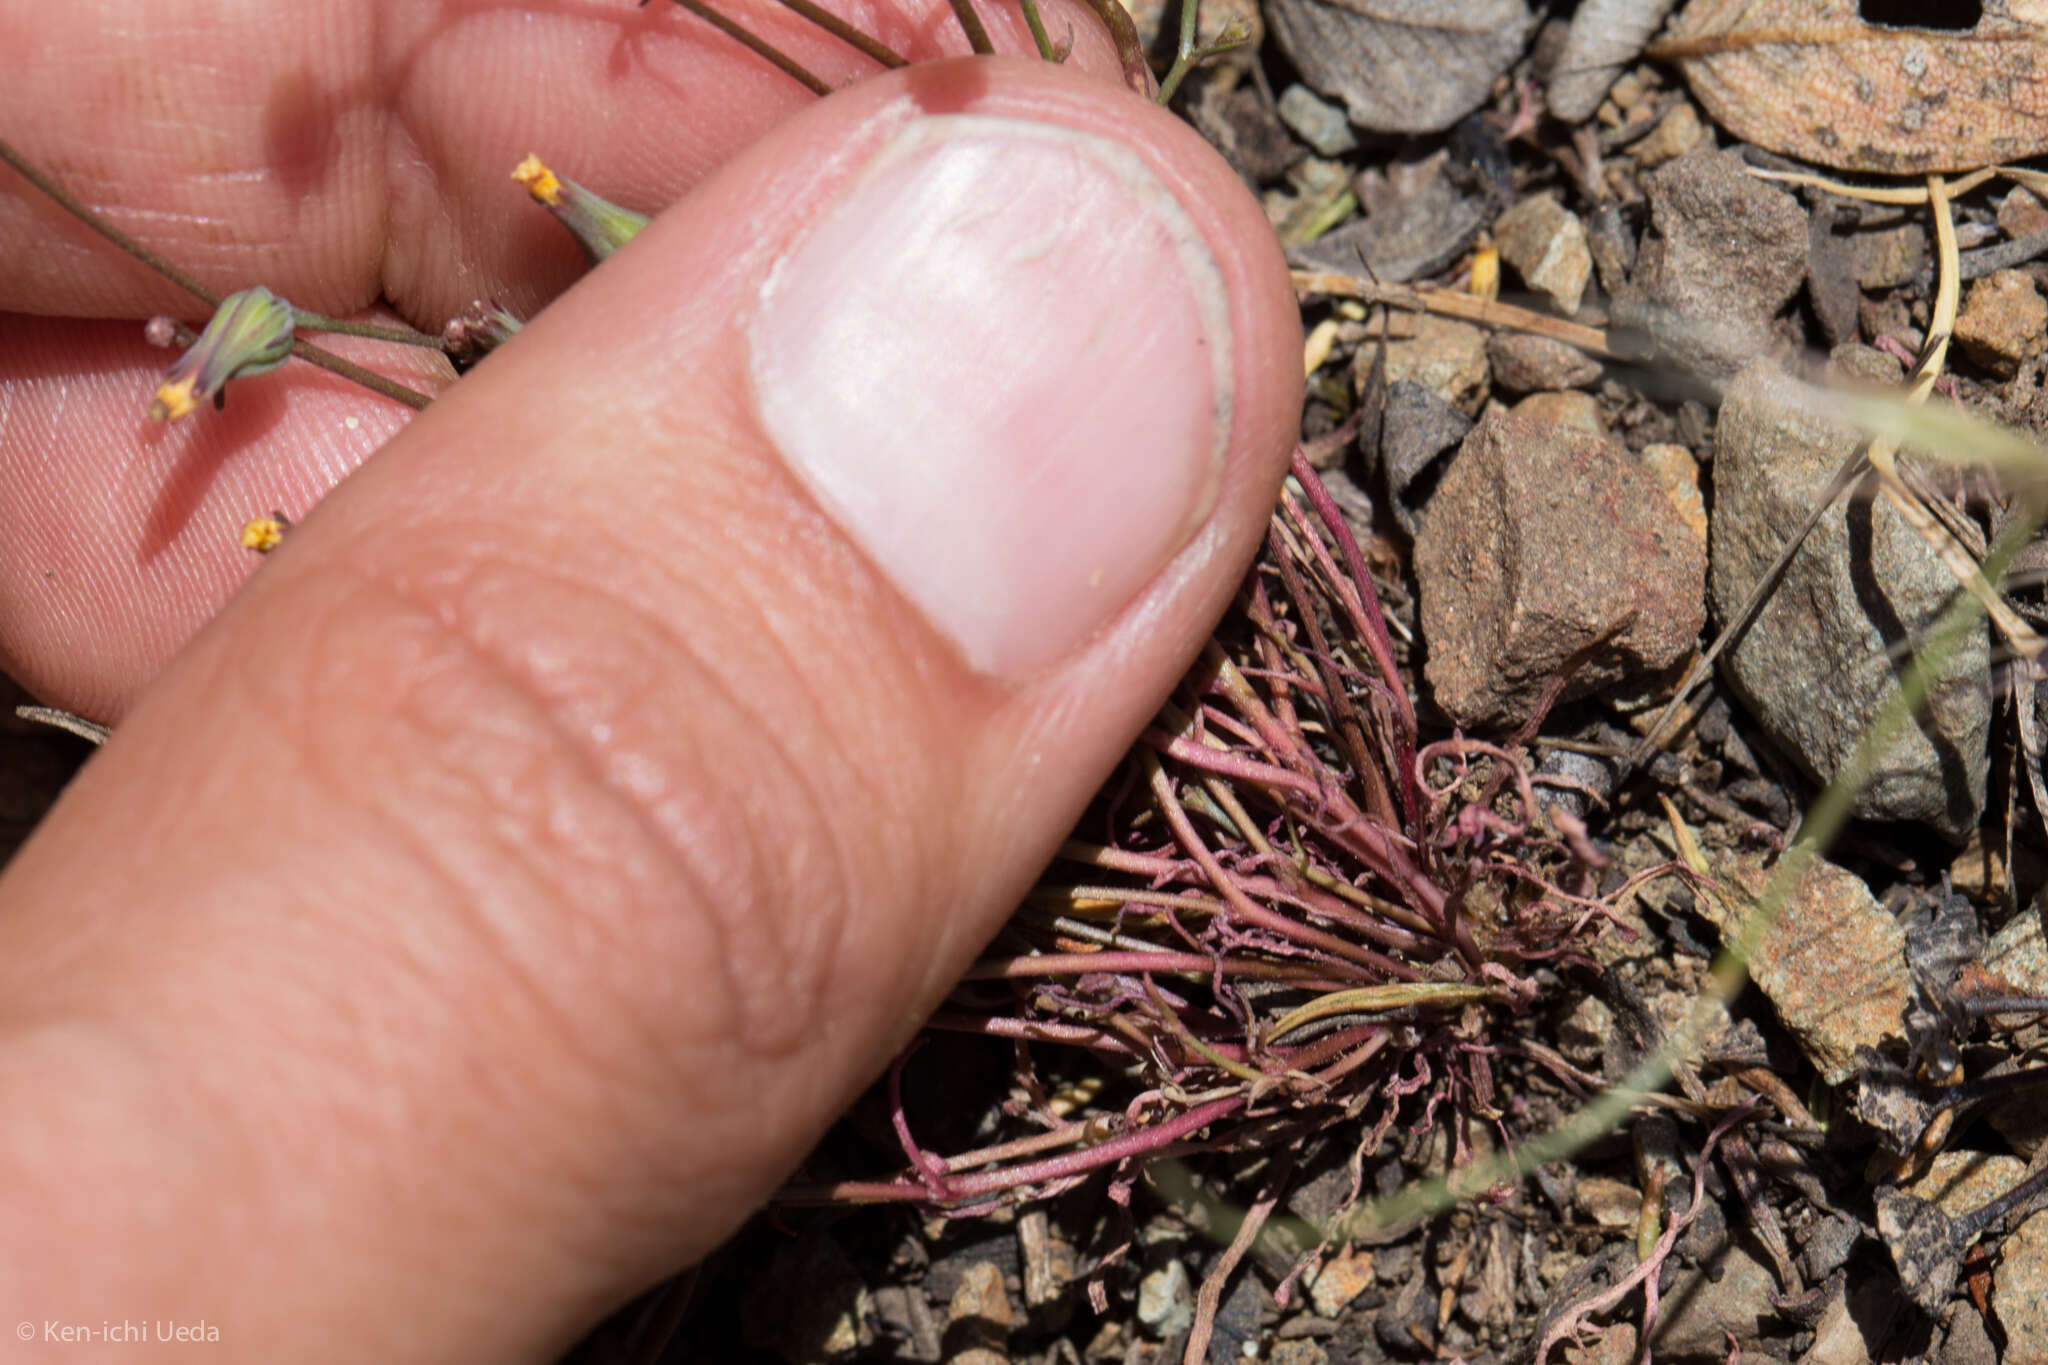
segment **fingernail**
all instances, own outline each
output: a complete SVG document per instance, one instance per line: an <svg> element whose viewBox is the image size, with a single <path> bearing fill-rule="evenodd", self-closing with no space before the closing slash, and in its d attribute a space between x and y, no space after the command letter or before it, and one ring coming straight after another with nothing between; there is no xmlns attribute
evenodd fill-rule
<svg viewBox="0 0 2048 1365"><path fill-rule="evenodd" d="M913 122L892 138L770 273L749 327L750 362L761 421L784 457L836 520L979 673L1019 679L1073 652L1134 598L1207 518L1217 495L1230 431L1233 375L1228 300L1222 274L1193 220L1140 158L1113 140L1025 120L946 115Z"/></svg>

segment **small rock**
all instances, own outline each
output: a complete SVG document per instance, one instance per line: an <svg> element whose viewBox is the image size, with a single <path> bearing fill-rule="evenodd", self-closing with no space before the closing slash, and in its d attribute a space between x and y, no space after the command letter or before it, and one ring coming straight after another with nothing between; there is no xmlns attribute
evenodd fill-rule
<svg viewBox="0 0 2048 1365"><path fill-rule="evenodd" d="M1327 1365L1329 1358L1327 1350L1316 1341L1304 1339L1291 1339L1277 1342L1269 1357L1271 1365Z"/></svg>
<svg viewBox="0 0 2048 1365"><path fill-rule="evenodd" d="M1644 171L1652 170L1693 150L1706 135L1706 130L1690 101L1681 99L1670 108L1651 131L1634 145L1638 162Z"/></svg>
<svg viewBox="0 0 2048 1365"><path fill-rule="evenodd" d="M1573 1193L1573 1206L1576 1212L1597 1226L1608 1229L1632 1228L1636 1225L1642 1204L1642 1194L1622 1180L1602 1176L1587 1176L1579 1181Z"/></svg>
<svg viewBox="0 0 2048 1365"><path fill-rule="evenodd" d="M1896 1276L1870 1275L1849 1278L1828 1304L1815 1326L1813 1344L1799 1357L1799 1365L1865 1365L1880 1358L1880 1349L1904 1300Z"/></svg>
<svg viewBox="0 0 2048 1365"><path fill-rule="evenodd" d="M2048 1219L2036 1211L2003 1239L1993 1283L1993 1310L2014 1352L2007 1357L2012 1361L2048 1359Z"/></svg>
<svg viewBox="0 0 2048 1365"><path fill-rule="evenodd" d="M1568 1365L1632 1365L1636 1358L1638 1337L1635 1325L1625 1322L1615 1322L1602 1328L1597 1342L1588 1347L1580 1347L1574 1343L1565 1345L1564 1357Z"/></svg>
<svg viewBox="0 0 2048 1365"><path fill-rule="evenodd" d="M1567 1059L1584 1068L1597 1071L1603 1066L1608 1041L1613 1035L1615 1022L1611 1009L1596 997L1588 995L1581 997L1571 1012L1559 1025L1557 1039L1559 1050Z"/></svg>
<svg viewBox="0 0 2048 1365"><path fill-rule="evenodd" d="M1489 373L1483 332L1477 326L1426 315L1416 321L1414 336L1387 342L1386 379L1390 385L1401 379L1414 380L1469 416L1476 413L1485 396ZM1361 347L1355 362L1354 380L1362 380L1371 363L1371 347Z"/></svg>
<svg viewBox="0 0 2048 1365"><path fill-rule="evenodd" d="M1590 394L1582 391L1572 390L1560 392L1541 392L1528 395L1509 410L1513 416L1575 428L1601 437L1608 434L1600 413L1598 401Z"/></svg>
<svg viewBox="0 0 2048 1365"><path fill-rule="evenodd" d="M1573 656L1600 642L1569 683L1565 698L1584 696L1637 675L1669 667L1691 654L1704 621L1704 558L1694 536L1656 484L1618 445L1582 431L1496 413L1475 427L1438 486L1415 547L1423 632L1430 650L1425 672L1439 705L1461 725L1508 728L1528 718L1549 683Z"/></svg>
<svg viewBox="0 0 2048 1365"><path fill-rule="evenodd" d="M2009 238L2025 237L2048 230L2048 205L2027 189L2015 186L2007 194L1998 207L1996 218L1997 226Z"/></svg>
<svg viewBox="0 0 2048 1365"><path fill-rule="evenodd" d="M1501 255L1529 287L1548 296L1567 317L1577 311L1591 276L1592 262L1583 223L1549 194L1523 200L1502 213L1493 227Z"/></svg>
<svg viewBox="0 0 2048 1365"><path fill-rule="evenodd" d="M1502 331L1494 333L1486 343L1494 384L1500 389L1516 394L1577 388L1597 380L1601 373L1600 363L1576 348L1555 339L1524 333Z"/></svg>
<svg viewBox="0 0 2048 1365"><path fill-rule="evenodd" d="M1776 1320L1770 1301L1778 1287L1772 1271L1737 1245L1724 1243L1719 1253L1701 1265L1682 1268L1666 1282L1662 1296L1665 1306L1650 1342L1657 1358L1669 1360L1688 1358L1721 1362L1729 1358L1731 1334L1744 1352L1758 1350L1766 1315Z"/></svg>
<svg viewBox="0 0 2048 1365"><path fill-rule="evenodd" d="M1650 472L1697 535L1703 547L1707 544L1708 521L1701 491L1699 464L1688 448L1674 444L1654 443L1644 447L1637 457L1644 468Z"/></svg>
<svg viewBox="0 0 2048 1365"><path fill-rule="evenodd" d="M1926 231L1916 223L1891 228L1854 234L1849 240L1857 285L1863 290L1872 291L1894 288L1911 282L1929 262Z"/></svg>
<svg viewBox="0 0 2048 1365"><path fill-rule="evenodd" d="M2024 361L2039 353L2044 343L2044 328L2048 328L2048 307L2028 275L2019 270L2007 269L1993 272L1973 284L1954 328L1954 339L1967 358L1998 378L2010 378Z"/></svg>
<svg viewBox="0 0 2048 1365"><path fill-rule="evenodd" d="M1951 1313L1940 1359L1940 1365L1999 1365L1999 1352L1990 1338L1983 1316L1972 1306L1965 1306Z"/></svg>
<svg viewBox="0 0 2048 1365"><path fill-rule="evenodd" d="M1750 975L1827 1082L1838 1086L1856 1071L1855 1051L1860 1046L1880 1047L1903 1040L1901 1018L1910 990L1904 962L1904 935L1897 919L1879 905L1859 877L1825 859L1815 858L1756 949L1749 965ZM1715 868L1741 888L1734 897L1700 896L1699 909L1727 939L1736 936L1770 876L1754 863L1730 861Z"/></svg>
<svg viewBox="0 0 2048 1365"><path fill-rule="evenodd" d="M1186 1330L1193 1321L1194 1301L1188 1271L1177 1257L1145 1275L1140 1283L1136 1308L1137 1321L1156 1339L1168 1339Z"/></svg>
<svg viewBox="0 0 2048 1365"><path fill-rule="evenodd" d="M1824 514L1746 633L1722 659L1723 673L1767 733L1815 780L1827 783L1848 761L1873 718L1899 693L1894 650L1906 649L1945 610L1956 590L1955 578L1885 498L1850 493ZM1711 590L1719 619L1732 620L1861 438L1852 428L1816 415L1767 362L1757 362L1727 389L1717 428L1714 467L1716 510L1711 525ZM1878 762L1853 809L1865 819L1924 821L1960 840L1984 811L1991 709L1987 636L1981 625L1949 660L1932 690L1925 713Z"/></svg>
<svg viewBox="0 0 2048 1365"><path fill-rule="evenodd" d="M1644 179L1653 230L1643 241L1632 281L1636 298L1617 301L1617 321L1642 323L1669 359L1716 377L1732 374L1768 343L1770 319L1797 293L1805 277L1808 248L1806 215L1792 195L1747 173L1738 155L1699 148L1668 163Z"/></svg>
<svg viewBox="0 0 2048 1365"><path fill-rule="evenodd" d="M1315 94L1305 86L1297 83L1288 86L1277 99L1277 111L1281 120L1320 156L1335 158L1356 150L1358 145L1355 135L1343 111Z"/></svg>
<svg viewBox="0 0 2048 1365"><path fill-rule="evenodd" d="M1324 1261L1309 1289L1311 1302L1318 1317L1336 1319L1344 1308L1372 1285L1374 1258L1372 1252L1347 1249Z"/></svg>
<svg viewBox="0 0 2048 1365"><path fill-rule="evenodd" d="M1014 1321L1001 1270L989 1262L980 1262L968 1269L949 1302L942 1348L949 1365L1008 1365L1007 1339Z"/></svg>
<svg viewBox="0 0 2048 1365"><path fill-rule="evenodd" d="M1391 508L1399 525L1412 537L1419 532L1423 507L1436 481L1426 475L1446 453L1454 449L1472 429L1472 420L1421 383L1403 378L1389 385L1381 427L1380 461Z"/></svg>

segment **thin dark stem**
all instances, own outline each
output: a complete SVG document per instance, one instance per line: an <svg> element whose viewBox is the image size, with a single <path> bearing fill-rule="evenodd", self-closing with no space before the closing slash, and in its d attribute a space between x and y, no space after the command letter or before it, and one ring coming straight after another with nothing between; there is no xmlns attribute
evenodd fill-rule
<svg viewBox="0 0 2048 1365"><path fill-rule="evenodd" d="M832 87L786 54L737 23L714 10L702 0L674 0L678 5L768 61L796 81L820 96L832 94Z"/></svg>
<svg viewBox="0 0 2048 1365"><path fill-rule="evenodd" d="M777 0L783 5L806 20L888 68L898 68L908 65L907 60L882 43L808 0Z"/></svg>
<svg viewBox="0 0 2048 1365"><path fill-rule="evenodd" d="M966 36L973 52L979 55L992 55L995 50L986 30L972 6L972 0L949 0L956 19Z"/></svg>
<svg viewBox="0 0 2048 1365"><path fill-rule="evenodd" d="M421 332L409 327L393 327L334 318L294 307L294 328L310 331L346 335L446 352L449 348L442 337Z"/></svg>
<svg viewBox="0 0 2048 1365"><path fill-rule="evenodd" d="M431 397L306 342L294 339L291 354L312 364L417 410L425 410L432 401Z"/></svg>
<svg viewBox="0 0 2048 1365"><path fill-rule="evenodd" d="M208 288L136 239L115 227L95 211L76 198L58 182L35 166L9 143L0 138L0 158L63 209L105 239L212 308L217 307L221 296Z"/></svg>

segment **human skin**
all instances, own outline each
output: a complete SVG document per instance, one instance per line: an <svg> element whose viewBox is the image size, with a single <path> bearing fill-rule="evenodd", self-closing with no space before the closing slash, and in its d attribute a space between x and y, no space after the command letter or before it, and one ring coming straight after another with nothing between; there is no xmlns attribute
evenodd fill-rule
<svg viewBox="0 0 2048 1365"><path fill-rule="evenodd" d="M1286 278L1255 202L1188 129L1124 91L1091 18L1050 5L1051 28L1077 35L1069 69L1004 59L919 65L817 101L675 12L591 5L311 4L209 16L137 3L0 5L0 50L31 54L0 90L0 133L162 253L224 290L260 281L306 309L393 313L430 329L476 294L531 312L574 279L573 253L503 175L528 150L621 201L676 207L420 417L299 366L233 386L227 409L161 429L140 416L161 365L133 320L182 303L6 175L0 190L0 661L45 699L119 725L0 882L0 1311L38 1328L18 1358L78 1358L41 1326L137 1318L217 1325L211 1359L547 1360L611 1305L708 1250L749 1214L907 1038L1005 916L1211 629L1257 545L1299 416L1299 330ZM1054 131L1013 158L1078 155L1076 183L1112 196L1135 173L1188 232L1136 238L1128 278L1086 280L1071 306L1115 290L1119 319L1185 316L1183 260L1226 314L1213 386L1200 347L1159 337L1162 375L1124 390L1169 438L1146 450L1095 393L1144 328L1059 384L1060 316L997 291L948 350L986 345L992 394L1018 369L1049 377L1058 475L1120 472L1166 520L1155 563L1104 546L1117 599L1033 615L1029 583L998 583L1031 647L1008 651L903 548L919 546L837 492L797 412L832 374L788 375L762 347L831 324L836 290L797 288L867 264L819 259L880 157L928 126L1010 137L1019 122ZM1052 518L1002 430L963 444L971 519ZM961 48L942 5L847 11L917 59ZM732 7L839 85L872 68L769 8ZM231 533L252 512L317 508L258 573ZM1216 465L1173 403L1221 414ZM427 390L448 387L437 360L405 358L396 370ZM1014 14L983 8L1008 51L1029 50ZM1081 214L1053 188L1015 211ZM945 259L882 267L950 280ZM876 393L916 396L878 361Z"/></svg>

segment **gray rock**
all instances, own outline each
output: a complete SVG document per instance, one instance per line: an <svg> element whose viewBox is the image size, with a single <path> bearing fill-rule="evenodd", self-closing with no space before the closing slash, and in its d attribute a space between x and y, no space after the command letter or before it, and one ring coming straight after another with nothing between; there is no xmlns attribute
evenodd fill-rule
<svg viewBox="0 0 2048 1365"><path fill-rule="evenodd" d="M1658 1360L1690 1360L1720 1362L1728 1360L1731 1334L1743 1351L1757 1350L1767 1314L1774 1318L1770 1297L1778 1288L1772 1271L1737 1245L1727 1244L1708 1263L1680 1270L1663 1290L1664 1313L1660 1316L1650 1343Z"/></svg>
<svg viewBox="0 0 2048 1365"><path fill-rule="evenodd" d="M1665 358L1714 376L1731 375L1768 343L1768 322L1797 292L1805 276L1808 243L1806 215L1791 194L1745 173L1739 155L1701 148L1673 160L1644 179L1653 231L1645 236L1632 280L1634 297L1617 301L1616 322L1645 327Z"/></svg>
<svg viewBox="0 0 2048 1365"><path fill-rule="evenodd" d="M1490 412L1468 437L1430 502L1413 558L1420 587L1420 619L1430 652L1425 672L1438 703L1459 725L1510 728L1532 715L1546 688L1576 654L1587 654L1562 696L1576 698L1679 662L1691 653L1704 620L1704 553L1682 517L1654 480L1616 444L1588 432Z"/></svg>
<svg viewBox="0 0 2048 1365"><path fill-rule="evenodd" d="M1488 338L1487 349L1495 387L1517 394L1578 388L1599 378L1602 368L1596 360L1564 342L1531 334L1501 331Z"/></svg>
<svg viewBox="0 0 2048 1365"><path fill-rule="evenodd" d="M1477 411L1486 397L1489 375L1484 333L1477 327L1450 319L1426 315L1415 319L1412 336L1390 340L1385 347L1385 377L1390 386L1402 380L1412 380L1430 390L1448 404L1469 414ZM1373 347L1361 346L1354 360L1354 383L1363 385L1373 362Z"/></svg>
<svg viewBox="0 0 2048 1365"><path fill-rule="evenodd" d="M1362 128L1387 132L1441 132L1484 103L1498 77L1520 56L1534 19L1524 0L1376 0L1370 5L1332 3L1328 0L1274 0L1267 12L1272 32L1307 84L1345 103L1352 122Z"/></svg>
<svg viewBox="0 0 2048 1365"><path fill-rule="evenodd" d="M1458 260L1476 239L1487 219L1482 205L1452 182L1441 157L1420 164L1394 168L1383 181L1367 184L1362 176L1357 185L1366 216L1349 222L1303 246L1290 249L1289 260L1302 267L1359 275L1362 259L1382 282L1405 282L1436 273Z"/></svg>
<svg viewBox="0 0 2048 1365"><path fill-rule="evenodd" d="M1297 83L1288 86L1277 99L1277 112L1281 120L1320 156L1335 158L1355 150L1359 143L1342 109L1320 98L1306 87Z"/></svg>
<svg viewBox="0 0 2048 1365"><path fill-rule="evenodd" d="M1389 385L1381 427L1380 460L1390 505L1398 522L1411 537L1418 533L1428 493L1434 482L1423 477L1443 456L1457 446L1472 429L1472 421L1431 389L1411 379L1398 379Z"/></svg>
<svg viewBox="0 0 2048 1365"><path fill-rule="evenodd" d="M1829 782L1849 759L1867 726L1898 693L1903 650L1942 613L1957 589L1953 576L1892 506L1879 496L1845 496L1823 516L1750 628L1720 662L1725 676L1765 730L1816 781ZM1814 415L1769 364L1760 362L1745 370L1727 392L1718 424L1711 534L1711 591L1719 619L1732 619L1858 442L1856 431ZM1991 705L1986 632L1980 625L1942 668L1923 715L1878 762L1854 809L1863 818L1924 821L1959 839L1975 825L1984 808Z"/></svg>

